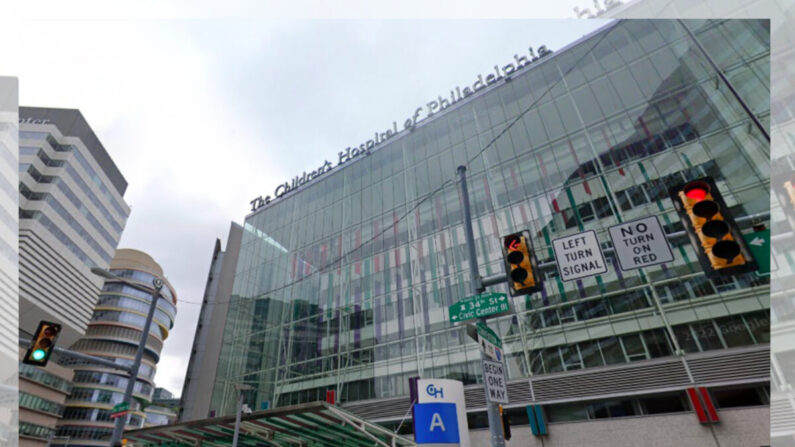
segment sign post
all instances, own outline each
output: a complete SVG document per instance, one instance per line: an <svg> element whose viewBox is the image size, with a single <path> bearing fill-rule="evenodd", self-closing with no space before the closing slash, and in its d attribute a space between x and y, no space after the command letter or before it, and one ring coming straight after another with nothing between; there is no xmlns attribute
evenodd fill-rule
<svg viewBox="0 0 795 447"><path fill-rule="evenodd" d="M457 168L457 172L460 178L459 185L462 204L462 215L464 226L470 271L470 281L472 293L477 294L483 294L485 288L482 278L479 273L474 237L474 234L466 178L466 167L462 165ZM487 411L491 443L491 447L505 447L505 441L502 429L502 421L498 404L493 402L487 402ZM487 361L485 354L481 354L481 360ZM485 316L480 316L480 321L485 323Z"/></svg>
<svg viewBox="0 0 795 447"><path fill-rule="evenodd" d="M673 261L674 257L660 222L655 215L644 218L622 223L609 228L609 232L620 267L623 271L631 270Z"/></svg>
<svg viewBox="0 0 795 447"><path fill-rule="evenodd" d="M606 263L597 238L595 231L591 230L576 234L557 239L552 241L561 281L571 281L590 276L606 273L607 269Z"/></svg>

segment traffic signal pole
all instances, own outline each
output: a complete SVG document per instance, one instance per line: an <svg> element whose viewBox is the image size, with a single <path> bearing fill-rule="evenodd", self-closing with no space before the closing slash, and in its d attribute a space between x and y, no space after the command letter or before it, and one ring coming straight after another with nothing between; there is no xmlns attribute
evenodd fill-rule
<svg viewBox="0 0 795 447"><path fill-rule="evenodd" d="M122 402L131 403L135 384L137 380L141 362L152 322L163 285L163 281L158 278L153 280L153 290L150 305L143 329L141 339L137 349L135 358L133 362ZM116 418L109 446L114 447L120 444L125 426L130 417L129 413L120 417Z"/></svg>
<svg viewBox="0 0 795 447"><path fill-rule="evenodd" d="M471 280L471 290L473 294L479 294L485 291L485 287L480 276L477 261L471 213L466 180L466 166L458 166L457 171L460 178L459 185L463 207L462 208L466 242L468 250ZM505 442L502 430L502 421L498 403L490 402L488 398L488 391L486 383L484 381L484 396L487 402L487 409L491 442L492 447L505 447ZM481 350L481 361L485 360L485 354ZM478 320L485 324L487 319L481 318Z"/></svg>

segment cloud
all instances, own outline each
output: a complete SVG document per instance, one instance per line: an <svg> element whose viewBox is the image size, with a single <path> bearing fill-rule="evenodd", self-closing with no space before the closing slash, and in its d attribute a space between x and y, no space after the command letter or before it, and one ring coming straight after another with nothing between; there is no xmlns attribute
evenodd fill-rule
<svg viewBox="0 0 795 447"><path fill-rule="evenodd" d="M171 392L174 396L179 397L182 391L182 386L184 379L184 373L187 365L184 355L174 355L164 354L160 359L157 368L156 382L158 387L164 388Z"/></svg>
<svg viewBox="0 0 795 447"><path fill-rule="evenodd" d="M600 25L591 21L552 23L540 21L358 20L245 20L86 20L29 22L36 32L26 32L20 42L20 58L9 65L20 78L20 102L31 106L80 108L129 183L125 199L133 208L119 246L147 251L161 265L182 301L201 302L215 238L225 238L232 220L241 222L250 209L249 200L272 193L277 185L328 160L336 163L338 152L362 142L411 115L414 110L457 86L471 85L478 76L542 43L556 49ZM179 302L176 324L165 344L156 382L179 394L189 356L200 306ZM111 13L100 4L96 12L82 13L92 18ZM140 18L164 13L161 8L148 15L138 10ZM460 4L448 4L449 11L462 11ZM62 9L56 5L52 11L43 10L43 17Z"/></svg>

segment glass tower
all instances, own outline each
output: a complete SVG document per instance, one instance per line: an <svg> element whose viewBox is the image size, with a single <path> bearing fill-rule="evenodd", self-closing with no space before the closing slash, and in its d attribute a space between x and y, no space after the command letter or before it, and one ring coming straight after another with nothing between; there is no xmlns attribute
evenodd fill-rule
<svg viewBox="0 0 795 447"><path fill-rule="evenodd" d="M668 195L668 189L699 177L712 176L742 228L769 222L769 143L762 129L769 124L769 28L765 20L634 20L614 22L570 45L532 63L376 146L368 155L342 165L254 211L246 219L211 406L219 414L234 414L236 382L255 386L245 400L256 409L325 399L325 390L334 389L341 403L408 396L408 377L453 378L472 385L482 380L479 350L462 327L448 321L447 307L471 294L459 195L455 174L457 165L467 165L478 263L483 277L504 273L499 236L528 229L545 279L542 292L512 299L512 314L488 322L503 339L509 383L593 370L657 364L662 359L681 358L683 363L714 354L740 352L767 369L769 333L769 278L752 273L716 280L706 278L686 237L674 237L684 229ZM603 249L611 248L608 227L645 216L657 216L670 237L675 261L639 270L621 271L614 256L606 252L607 273L574 281L561 281L553 259L552 240L593 229ZM716 73L710 60L726 74L737 96ZM516 403L544 400L530 391ZM665 387L658 383L635 389L652 393ZM735 380L715 373L714 382ZM505 293L505 284L489 289ZM767 379L757 380L763 390Z"/></svg>
<svg viewBox="0 0 795 447"><path fill-rule="evenodd" d="M111 263L110 272L123 280L109 279L105 281L86 333L71 349L83 353L106 358L122 365L130 366L133 362L151 301L151 297L152 281L156 278L163 280L164 284L148 337L136 383L133 389L134 402L130 406L131 413L125 429L143 428L147 415L141 405L141 401L152 402L155 388L154 379L157 364L164 342L173 326L176 313L176 293L166 279L160 266L148 255L137 250L118 249ZM67 439L70 446L106 445L110 439L115 420L110 418L112 408L121 402L130 376L126 373L80 361L67 361L74 369L73 385L58 425L57 435L60 443ZM141 284L135 288L128 283Z"/></svg>

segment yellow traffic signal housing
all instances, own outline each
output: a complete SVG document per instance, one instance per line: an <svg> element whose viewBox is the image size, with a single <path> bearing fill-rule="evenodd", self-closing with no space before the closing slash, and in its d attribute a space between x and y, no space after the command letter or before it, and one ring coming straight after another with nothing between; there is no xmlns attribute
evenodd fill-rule
<svg viewBox="0 0 795 447"><path fill-rule="evenodd" d="M31 340L31 344L23 359L23 363L42 367L46 366L51 355L55 347L55 343L61 330L61 325L52 322L40 321L39 325Z"/></svg>
<svg viewBox="0 0 795 447"><path fill-rule="evenodd" d="M678 186L670 191L671 197L707 277L728 276L755 270L757 266L713 179L706 177Z"/></svg>
<svg viewBox="0 0 795 447"><path fill-rule="evenodd" d="M503 237L502 250L508 278L509 289L512 296L526 295L541 290L541 279L537 267L537 263L532 248L529 231L523 231Z"/></svg>
<svg viewBox="0 0 795 447"><path fill-rule="evenodd" d="M788 181L784 182L784 188L787 194L787 196L793 209L795 209L795 175L794 173Z"/></svg>

